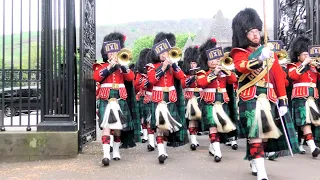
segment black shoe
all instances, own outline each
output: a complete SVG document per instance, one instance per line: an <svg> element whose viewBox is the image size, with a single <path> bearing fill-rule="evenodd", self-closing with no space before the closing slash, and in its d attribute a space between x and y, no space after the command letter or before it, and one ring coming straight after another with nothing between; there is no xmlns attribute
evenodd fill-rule
<svg viewBox="0 0 320 180"><path fill-rule="evenodd" d="M238 148L238 146L239 145L236 144L232 145L232 149L235 150L239 149Z"/></svg>
<svg viewBox="0 0 320 180"><path fill-rule="evenodd" d="M160 155L158 158L160 164L163 164L166 159L168 158L163 154L164 155Z"/></svg>
<svg viewBox="0 0 320 180"><path fill-rule="evenodd" d="M149 143L147 147L148 151L154 151L155 149L156 148L152 147Z"/></svg>
<svg viewBox="0 0 320 180"><path fill-rule="evenodd" d="M222 158L217 156L215 156L214 159L215 162L220 162Z"/></svg>
<svg viewBox="0 0 320 180"><path fill-rule="evenodd" d="M142 139L142 143L146 143L147 141L148 140Z"/></svg>
<svg viewBox="0 0 320 180"><path fill-rule="evenodd" d="M121 159L117 157L118 158L113 158L113 160L118 161Z"/></svg>
<svg viewBox="0 0 320 180"><path fill-rule="evenodd" d="M209 155L211 156L215 156L214 155L213 153L209 151Z"/></svg>
<svg viewBox="0 0 320 180"><path fill-rule="evenodd" d="M127 149L128 148L128 144L123 144L118 148L123 149Z"/></svg>
<svg viewBox="0 0 320 180"><path fill-rule="evenodd" d="M191 144L190 147L190 148L192 151L196 150L197 146L195 144Z"/></svg>
<svg viewBox="0 0 320 180"><path fill-rule="evenodd" d="M109 166L109 164L110 160L107 158L103 158L102 160L102 164L105 166Z"/></svg>
<svg viewBox="0 0 320 180"><path fill-rule="evenodd" d="M315 158L316 156L317 158L320 153L320 151L318 147L312 152L312 156Z"/></svg>

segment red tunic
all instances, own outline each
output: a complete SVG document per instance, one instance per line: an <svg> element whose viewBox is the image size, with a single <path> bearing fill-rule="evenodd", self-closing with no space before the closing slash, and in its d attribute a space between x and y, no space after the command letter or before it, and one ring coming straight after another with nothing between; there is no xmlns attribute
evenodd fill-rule
<svg viewBox="0 0 320 180"><path fill-rule="evenodd" d="M101 86L100 83L97 83L96 86L96 99L97 99L101 98L99 96Z"/></svg>
<svg viewBox="0 0 320 180"><path fill-rule="evenodd" d="M301 74L297 73L297 68L302 64L299 62L295 63L291 63L287 65L289 78L293 79L293 87L292 94L291 98L301 98L311 96L315 97L316 99L319 97L318 92L318 90L316 86L317 80L320 79L320 75L317 71L315 67L311 66L310 69ZM314 94L309 94L308 88L314 88Z"/></svg>
<svg viewBox="0 0 320 180"><path fill-rule="evenodd" d="M152 94L153 86L150 84L147 76L144 76L142 80L141 86L144 90L145 93L144 98L144 103L147 104L151 102L152 100ZM146 85L147 84L149 85Z"/></svg>
<svg viewBox="0 0 320 180"><path fill-rule="evenodd" d="M159 63L151 64L147 64L148 70L147 74L149 82L153 87L152 92L152 101L157 103L163 101L163 92L168 92L169 94L169 101L172 102L176 102L177 100L177 95L176 90L174 84L174 78L176 78L181 81L185 78L185 75L181 69L179 69L176 73L171 66L164 74L160 79L157 79L156 75L156 71L161 65L160 61Z"/></svg>
<svg viewBox="0 0 320 180"><path fill-rule="evenodd" d="M184 96L186 100L187 98L187 100L192 98L195 92L199 92L201 97L202 92L203 94L203 89L199 87L198 83L196 82L198 81L194 81L191 85L190 83L190 86L187 86L186 80L190 77L190 75L186 75L186 77L182 80L181 85L182 83L182 87L184 90Z"/></svg>
<svg viewBox="0 0 320 180"><path fill-rule="evenodd" d="M139 101L141 97L143 97L145 94L145 90L144 90L142 82L143 82L143 78L147 75L142 74L138 72L136 74L136 79L134 81L134 85L136 96L136 100Z"/></svg>
<svg viewBox="0 0 320 180"><path fill-rule="evenodd" d="M101 87L99 93L100 98L103 99L109 99L110 89L118 90L120 98L124 99L124 101L127 97L127 94L126 89L124 85L124 80L129 81L133 81L134 77L134 74L130 69L128 73L122 73L121 69L120 68L118 69L106 78L104 79L105 78L101 74L103 70L107 68L108 64L109 63L102 63L100 64L94 64L93 69L94 69L93 78L96 82L100 82L101 83Z"/></svg>
<svg viewBox="0 0 320 180"><path fill-rule="evenodd" d="M275 60L270 70L269 70L275 77L275 84L268 82L268 73L256 84L246 89L239 94L240 98L244 101L250 100L254 98L256 94L257 85L258 86L267 88L264 86L260 86L269 83L268 87L268 93L267 93L269 101L276 102L278 97L279 98L287 98L286 93L285 82L285 78L283 72L282 74L283 71L278 61L277 55L275 54L274 53L274 58ZM251 73L252 73L258 72L262 70L262 68L257 69L259 70L254 70L247 68L249 56L254 50L250 48L245 49L237 48L233 48L230 54L233 58L236 70L243 74L248 74L249 77ZM275 86L277 87L277 92L275 92L273 88Z"/></svg>
<svg viewBox="0 0 320 180"><path fill-rule="evenodd" d="M221 72L218 74L217 78L216 78L209 83L207 80L208 75L213 71L211 70L210 70L206 72L204 71L201 72L203 73L198 73L198 76L197 81L198 85L204 89L204 91L201 97L202 100L203 98L205 102L209 103L209 104L214 102L215 100L215 93L223 93L224 100L225 102L229 102L229 98L226 89L226 85L229 84L233 84L237 82L237 78L235 74L233 73L229 76L226 75Z"/></svg>

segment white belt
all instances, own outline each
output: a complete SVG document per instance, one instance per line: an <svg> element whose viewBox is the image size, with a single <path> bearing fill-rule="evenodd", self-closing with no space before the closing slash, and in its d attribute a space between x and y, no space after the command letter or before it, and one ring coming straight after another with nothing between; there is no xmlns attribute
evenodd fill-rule
<svg viewBox="0 0 320 180"><path fill-rule="evenodd" d="M107 83L105 83L101 84L101 87L104 88L113 88L111 89L125 88L125 85L123 84Z"/></svg>
<svg viewBox="0 0 320 180"><path fill-rule="evenodd" d="M168 92L176 89L175 88L174 86L168 87L161 87L155 86L154 85L153 90L158 91Z"/></svg>
<svg viewBox="0 0 320 180"><path fill-rule="evenodd" d="M201 88L185 88L185 92L186 91L199 92L204 90Z"/></svg>
<svg viewBox="0 0 320 180"><path fill-rule="evenodd" d="M151 96L152 94L152 92L148 91L146 91L145 94Z"/></svg>
<svg viewBox="0 0 320 180"><path fill-rule="evenodd" d="M256 85L256 86L260 87L269 88L273 88L273 84L265 82L266 81L260 81L254 85Z"/></svg>
<svg viewBox="0 0 320 180"><path fill-rule="evenodd" d="M227 88L206 88L205 87L204 92L212 92L217 93L215 92L222 93L227 92L226 89Z"/></svg>
<svg viewBox="0 0 320 180"><path fill-rule="evenodd" d="M316 87L316 84L314 83L297 83L293 85L293 88L300 87Z"/></svg>

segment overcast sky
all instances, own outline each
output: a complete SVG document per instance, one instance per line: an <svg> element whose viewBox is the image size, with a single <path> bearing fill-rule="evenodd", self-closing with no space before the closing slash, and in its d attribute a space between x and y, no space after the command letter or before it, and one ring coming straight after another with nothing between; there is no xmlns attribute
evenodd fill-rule
<svg viewBox="0 0 320 180"><path fill-rule="evenodd" d="M263 0L196 0L191 1L173 0L124 0L96 0L97 5L96 10L97 10L96 15L97 25L106 25L119 24L136 21L159 20L175 20L199 18L211 18L220 8L227 19L231 19L242 9L246 7L251 7L257 10L262 20L263 20ZM23 7L29 7L30 2L31 11L29 8L23 8L22 15L22 31L29 31L29 12L30 10L31 22L31 31L37 31L37 17L38 9L37 11L38 1L41 3L41 0L4 0L0 0L0 34L3 34L3 24L5 28L5 34L11 34L12 18L12 3L13 5L13 33L19 33L20 31L21 2ZM266 0L267 14L267 23L268 29L273 28L273 0ZM76 19L79 20L79 0L76 0ZM58 0L54 0L53 1L58 2Z"/></svg>

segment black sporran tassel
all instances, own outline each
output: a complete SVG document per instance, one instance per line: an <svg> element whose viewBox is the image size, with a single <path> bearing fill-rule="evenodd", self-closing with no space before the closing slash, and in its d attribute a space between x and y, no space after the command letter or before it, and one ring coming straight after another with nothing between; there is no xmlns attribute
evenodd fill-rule
<svg viewBox="0 0 320 180"><path fill-rule="evenodd" d="M196 114L195 110L192 104L191 105L191 116L195 116Z"/></svg>
<svg viewBox="0 0 320 180"><path fill-rule="evenodd" d="M316 121L320 118L320 114L314 109L311 107L310 106L310 110L312 117L313 120Z"/></svg>
<svg viewBox="0 0 320 180"><path fill-rule="evenodd" d="M165 124L165 120L161 112L160 111L159 118L159 123L160 125L164 125Z"/></svg>
<svg viewBox="0 0 320 180"><path fill-rule="evenodd" d="M271 131L271 127L270 126L266 115L264 111L262 109L261 112L261 117L262 127L263 133L267 133Z"/></svg>
<svg viewBox="0 0 320 180"><path fill-rule="evenodd" d="M126 123L126 119L122 112L119 110L118 109L119 116L121 123L121 124L125 124Z"/></svg>
<svg viewBox="0 0 320 180"><path fill-rule="evenodd" d="M225 126L226 125L226 121L221 117L219 113L217 113L218 120L222 126Z"/></svg>
<svg viewBox="0 0 320 180"><path fill-rule="evenodd" d="M108 122L110 124L118 122L117 121L117 120L114 113L112 109L110 109L110 112Z"/></svg>

